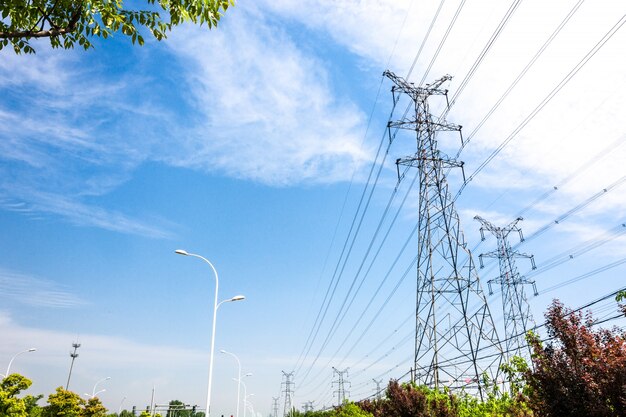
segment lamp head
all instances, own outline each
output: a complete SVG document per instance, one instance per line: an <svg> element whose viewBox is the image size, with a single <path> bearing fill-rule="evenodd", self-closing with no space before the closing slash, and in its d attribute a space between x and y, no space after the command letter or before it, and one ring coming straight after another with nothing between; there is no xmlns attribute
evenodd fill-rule
<svg viewBox="0 0 626 417"><path fill-rule="evenodd" d="M175 253L180 255L189 256L189 254L186 250L178 249L174 251L176 252Z"/></svg>
<svg viewBox="0 0 626 417"><path fill-rule="evenodd" d="M241 295L237 295L233 297L229 300L232 301L240 301L245 299L245 296Z"/></svg>
<svg viewBox="0 0 626 417"><path fill-rule="evenodd" d="M32 348L28 349L28 352L33 352L37 350L36 348Z"/></svg>
<svg viewBox="0 0 626 417"><path fill-rule="evenodd" d="M221 348L220 352L226 354L224 353L228 353L228 352L222 349Z"/></svg>

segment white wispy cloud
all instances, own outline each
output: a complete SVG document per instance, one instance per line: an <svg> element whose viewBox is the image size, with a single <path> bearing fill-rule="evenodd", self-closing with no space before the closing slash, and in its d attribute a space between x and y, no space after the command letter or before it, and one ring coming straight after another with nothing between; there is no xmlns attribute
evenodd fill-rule
<svg viewBox="0 0 626 417"><path fill-rule="evenodd" d="M275 21L273 25L247 2L235 9L219 30L206 37L199 28L188 28L172 37L168 44L187 69L187 87L192 93L197 109L207 120L180 138L184 149L172 157L165 159L168 163L211 171L220 171L230 176L278 185L306 182L331 182L349 179L355 169L368 159L368 152L361 149L364 116L358 108L348 100L335 96L333 86L323 61L299 48L294 41Z"/></svg>
<svg viewBox="0 0 626 417"><path fill-rule="evenodd" d="M64 51L51 51L44 48L35 56L7 56L0 64L0 88L4 92L0 105L0 206L7 210L23 212L33 216L54 214L76 225L102 228L107 230L156 238L171 237L170 224L157 219L145 220L99 204L97 197L104 196L127 181L139 165L149 158L158 136L152 134L156 130L166 135L170 114L148 100L138 101L132 92L151 83L150 77L142 79L131 73L115 77L108 76L100 64L90 62L91 56Z"/></svg>
<svg viewBox="0 0 626 417"><path fill-rule="evenodd" d="M88 303L58 283L24 274L6 270L0 268L0 298L4 298L15 302L37 307L58 308L71 308L83 306Z"/></svg>

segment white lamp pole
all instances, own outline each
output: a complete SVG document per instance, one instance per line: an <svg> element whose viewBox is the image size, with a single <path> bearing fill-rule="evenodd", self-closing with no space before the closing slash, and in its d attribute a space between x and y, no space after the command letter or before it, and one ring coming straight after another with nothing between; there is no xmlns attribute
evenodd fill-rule
<svg viewBox="0 0 626 417"><path fill-rule="evenodd" d="M122 406L127 397L125 396L124 396L120 403L120 404L118 408L118 413L117 411L118 417L121 412Z"/></svg>
<svg viewBox="0 0 626 417"><path fill-rule="evenodd" d="M254 408L251 402L247 400L247 397L251 397L255 395L256 394L252 393L248 395L247 396L244 401L244 405L245 407L249 406L253 414L253 416L255 415Z"/></svg>
<svg viewBox="0 0 626 417"><path fill-rule="evenodd" d="M244 389L244 412L243 416L246 417L247 399L248 395L247 394L247 388L245 383L240 379L240 383L243 385ZM251 372L247 374L243 376L252 376ZM249 395L253 395L255 394L251 394Z"/></svg>
<svg viewBox="0 0 626 417"><path fill-rule="evenodd" d="M239 417L240 394L241 378L241 364L239 358L234 354L230 352L224 350L220 350L221 353L229 355L233 357L234 357L237 362L238 366L238 377L237 381L238 383L237 396L236 417Z"/></svg>
<svg viewBox="0 0 626 417"><path fill-rule="evenodd" d="M210 351L209 370L207 394L206 417L210 417L210 409L211 391L213 367L214 349L216 322L216 316L218 307L225 302L238 301L245 299L245 296L239 295L223 301L218 304L218 296L219 280L217 271L210 261L202 256L188 252L179 248L174 253L185 256L190 256L198 258L210 265L215 277L215 290L212 327L211 342Z"/></svg>
<svg viewBox="0 0 626 417"><path fill-rule="evenodd" d="M112 377L107 377L100 380L95 383L93 388L91 398L92 396L92 398L96 396L96 391L97 385L104 381L112 379L110 378ZM102 390L98 392L102 392L105 390Z"/></svg>
<svg viewBox="0 0 626 417"><path fill-rule="evenodd" d="M32 348L19 352L13 356L8 365L5 377L8 377L10 373L10 368L12 364L12 363L16 357L22 354L36 351L36 348Z"/></svg>

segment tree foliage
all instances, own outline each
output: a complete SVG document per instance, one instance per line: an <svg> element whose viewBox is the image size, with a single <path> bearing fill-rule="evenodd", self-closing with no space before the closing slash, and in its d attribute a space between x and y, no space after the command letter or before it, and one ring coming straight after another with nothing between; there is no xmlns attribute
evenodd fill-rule
<svg viewBox="0 0 626 417"><path fill-rule="evenodd" d="M531 390L531 403L537 414L543 417L563 416L578 417L605 417L626 415L626 335L618 330L599 329L595 330L591 327L594 322L590 313L585 316L582 313L571 311L555 300L546 314L548 334L552 340L544 346L536 335L530 335L529 339L533 352L534 369L527 372L527 380Z"/></svg>
<svg viewBox="0 0 626 417"><path fill-rule="evenodd" d="M57 417L61 416L66 417L82 417L82 408L85 402L79 395L71 391L66 390L62 387L58 387L55 393L48 396L48 405L42 408L42 417Z"/></svg>
<svg viewBox="0 0 626 417"><path fill-rule="evenodd" d="M144 41L142 33L147 32L158 40L163 40L172 28L186 21L206 25L210 28L216 26L224 11L234 4L234 0L145 0L132 3L143 8L133 9L124 7L124 0L2 0L0 4L0 50L9 45L18 53L35 53L30 41L35 38L48 38L52 47L72 48L77 44L85 49L92 47L91 38L96 37L107 38L115 33L120 33L131 38L132 42L142 45ZM146 28L140 33L141 27Z"/></svg>
<svg viewBox="0 0 626 417"><path fill-rule="evenodd" d="M18 398L19 392L26 390L33 383L28 379L21 375L14 373L2 379L0 383L0 416L7 417L28 417L28 404L24 399Z"/></svg>
<svg viewBox="0 0 626 417"><path fill-rule="evenodd" d="M423 386L417 386L410 383L400 384L396 381L390 381L386 393L386 397L379 400L366 400L358 404L362 409L376 417L526 417L532 417L532 412L526 403L526 398L520 393L499 395L495 386L485 401L481 401L474 397L463 393L453 394L447 391L441 391Z"/></svg>
<svg viewBox="0 0 626 417"><path fill-rule="evenodd" d="M107 410L103 405L98 397L92 397L85 403L80 413L80 417L106 417Z"/></svg>

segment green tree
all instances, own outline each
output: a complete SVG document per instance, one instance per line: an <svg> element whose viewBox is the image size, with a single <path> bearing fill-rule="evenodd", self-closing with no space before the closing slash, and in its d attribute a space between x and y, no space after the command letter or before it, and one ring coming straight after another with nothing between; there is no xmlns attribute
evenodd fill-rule
<svg viewBox="0 0 626 417"><path fill-rule="evenodd" d="M24 376L14 373L4 378L0 383L0 416L7 417L28 417L27 405L24 399L18 398L17 395L31 386L32 382Z"/></svg>
<svg viewBox="0 0 626 417"><path fill-rule="evenodd" d="M42 412L42 408L36 404L38 401L44 397L41 394L36 396L28 395L23 398L26 408L27 413L29 417L40 417Z"/></svg>
<svg viewBox="0 0 626 417"><path fill-rule="evenodd" d="M81 413L84 400L77 394L71 391L66 390L62 387L58 387L55 393L48 396L48 405L43 408L42 417L82 417Z"/></svg>
<svg viewBox="0 0 626 417"><path fill-rule="evenodd" d="M83 408L80 413L80 417L106 417L107 410L103 405L98 397L92 397L85 403Z"/></svg>
<svg viewBox="0 0 626 417"><path fill-rule="evenodd" d="M165 417L190 417L191 413L191 410L187 410L185 405L182 401L178 400L171 400L169 404L168 410Z"/></svg>
<svg viewBox="0 0 626 417"><path fill-rule="evenodd" d="M35 38L48 38L52 47L72 48L77 44L86 49L92 47L91 38L96 37L106 38L115 33L120 33L131 38L133 43L144 44L144 39L139 29L142 27L157 40L163 40L172 28L186 21L206 25L210 28L216 26L224 11L230 6L234 4L234 0L148 0L131 2L138 8L125 8L122 0L1 0L0 5L0 50L11 44L16 53L35 53L30 41Z"/></svg>

